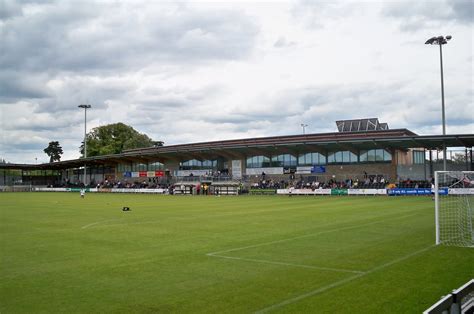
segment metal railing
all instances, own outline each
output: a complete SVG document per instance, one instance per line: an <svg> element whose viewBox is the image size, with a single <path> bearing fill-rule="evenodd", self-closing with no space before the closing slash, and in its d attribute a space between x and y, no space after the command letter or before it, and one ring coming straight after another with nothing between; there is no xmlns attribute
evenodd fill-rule
<svg viewBox="0 0 474 314"><path fill-rule="evenodd" d="M472 279L457 290L453 290L449 295L442 297L439 301L429 308L422 313L425 314L453 314L472 313L474 309L474 279Z"/></svg>

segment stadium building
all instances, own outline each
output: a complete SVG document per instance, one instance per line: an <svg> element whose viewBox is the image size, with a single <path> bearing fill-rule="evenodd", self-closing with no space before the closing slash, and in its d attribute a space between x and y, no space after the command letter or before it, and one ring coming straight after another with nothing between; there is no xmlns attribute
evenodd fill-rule
<svg viewBox="0 0 474 314"><path fill-rule="evenodd" d="M125 151L120 154L83 158L43 164L0 164L0 186L33 185L63 186L67 184L78 185L84 183L84 165L86 169L85 183L92 186L106 182L123 182L146 183L147 185L172 184L179 182L191 182L229 180L251 184L262 179L279 181L306 180L328 181L363 180L370 178L384 178L383 182L399 182L405 180L430 180L435 170L443 170L442 157L443 145L449 148L457 147L458 151L447 155L447 170L473 170L472 148L474 144L474 134L430 135L420 136L407 129L390 129L386 123L380 123L377 118L335 121L339 132L239 139L152 147Z"/></svg>

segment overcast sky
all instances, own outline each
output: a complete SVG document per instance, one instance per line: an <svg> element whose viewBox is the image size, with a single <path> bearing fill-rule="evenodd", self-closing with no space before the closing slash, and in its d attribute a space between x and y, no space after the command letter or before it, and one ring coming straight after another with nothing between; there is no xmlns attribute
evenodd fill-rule
<svg viewBox="0 0 474 314"><path fill-rule="evenodd" d="M216 140L295 134L302 133L301 123L307 124L306 133L336 132L335 120L374 117L388 123L390 128L407 128L419 134L441 134L441 112L439 48L423 44L429 37L452 34L453 39L443 47L447 128L447 133L474 133L473 70L473 5L471 1L394 1L386 2L364 1L220 2L102 1L22 1L0 0L0 157L10 162L29 163L49 161L43 150L50 141L59 141L64 151L63 160L78 158L84 127L84 113L77 105L89 102L87 129L116 122L126 123L155 140L163 140L165 145Z"/></svg>

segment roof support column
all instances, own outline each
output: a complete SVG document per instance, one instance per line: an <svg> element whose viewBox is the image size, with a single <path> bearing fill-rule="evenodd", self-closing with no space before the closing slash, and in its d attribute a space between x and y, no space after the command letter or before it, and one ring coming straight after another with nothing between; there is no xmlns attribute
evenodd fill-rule
<svg viewBox="0 0 474 314"><path fill-rule="evenodd" d="M424 175L424 179L426 182L427 178L426 163L426 148L424 148L424 156L423 161Z"/></svg>
<svg viewBox="0 0 474 314"><path fill-rule="evenodd" d="M430 175L432 178L434 174L433 171L432 155L432 150L430 150L429 153L429 169Z"/></svg>

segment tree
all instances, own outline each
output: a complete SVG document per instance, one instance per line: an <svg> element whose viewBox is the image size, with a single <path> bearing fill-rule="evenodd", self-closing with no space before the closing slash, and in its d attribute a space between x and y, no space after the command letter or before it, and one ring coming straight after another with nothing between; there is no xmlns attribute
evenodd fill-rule
<svg viewBox="0 0 474 314"><path fill-rule="evenodd" d="M452 157L452 162L456 164L465 164L466 162L466 155L463 153L455 153Z"/></svg>
<svg viewBox="0 0 474 314"><path fill-rule="evenodd" d="M59 161L60 161L61 157L61 156L63 153L62 147L60 146L58 141L53 141L49 143L48 147L44 149L44 151L50 158L50 162Z"/></svg>
<svg viewBox="0 0 474 314"><path fill-rule="evenodd" d="M155 142L145 134L141 134L132 127L121 123L115 123L94 128L86 135L87 147L87 157L113 154L117 154L129 149L149 147L154 146ZM84 154L84 146L82 142L80 149L81 154Z"/></svg>

